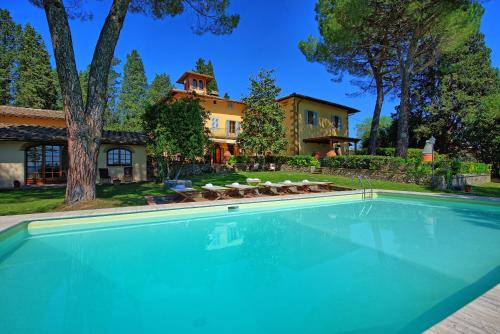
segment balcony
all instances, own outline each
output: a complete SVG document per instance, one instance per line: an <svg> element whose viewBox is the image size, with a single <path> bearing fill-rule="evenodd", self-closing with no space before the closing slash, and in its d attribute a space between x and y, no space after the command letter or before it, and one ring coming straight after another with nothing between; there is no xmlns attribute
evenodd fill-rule
<svg viewBox="0 0 500 334"><path fill-rule="evenodd" d="M235 130L236 129L218 128L212 128L210 129L211 137L216 138L232 139L236 139L237 138L237 134Z"/></svg>

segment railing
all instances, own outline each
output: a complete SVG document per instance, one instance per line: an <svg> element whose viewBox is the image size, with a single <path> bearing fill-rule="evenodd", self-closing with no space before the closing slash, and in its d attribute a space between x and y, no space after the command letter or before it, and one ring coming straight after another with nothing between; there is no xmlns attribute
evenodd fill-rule
<svg viewBox="0 0 500 334"><path fill-rule="evenodd" d="M237 134L235 130L234 129L232 133L231 130L233 129L221 128L212 128L210 129L211 135L212 137L217 138L225 138L236 139L238 134Z"/></svg>
<svg viewBox="0 0 500 334"><path fill-rule="evenodd" d="M371 182L368 177L365 177L365 180L369 188L370 192L368 193L367 193L367 189L363 181L363 177L358 175L357 178L359 187L361 188L362 192L362 199L366 199L368 194L369 194L369 198L373 198L373 188ZM353 175L352 180L352 185L355 186L355 178Z"/></svg>

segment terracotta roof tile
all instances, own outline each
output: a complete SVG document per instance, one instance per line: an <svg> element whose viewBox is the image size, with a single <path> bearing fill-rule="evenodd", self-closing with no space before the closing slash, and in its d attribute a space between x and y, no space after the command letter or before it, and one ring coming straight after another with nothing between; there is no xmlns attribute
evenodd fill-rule
<svg viewBox="0 0 500 334"><path fill-rule="evenodd" d="M64 119L65 117L64 111L60 110L38 109L12 106L0 105L0 115L14 116L21 117L45 118L52 119Z"/></svg>
<svg viewBox="0 0 500 334"><path fill-rule="evenodd" d="M0 124L0 140L29 141L66 141L67 139L66 129L64 128L49 127L25 125ZM136 132L112 131L103 131L102 143L138 145L142 145L146 143L146 138L145 134Z"/></svg>

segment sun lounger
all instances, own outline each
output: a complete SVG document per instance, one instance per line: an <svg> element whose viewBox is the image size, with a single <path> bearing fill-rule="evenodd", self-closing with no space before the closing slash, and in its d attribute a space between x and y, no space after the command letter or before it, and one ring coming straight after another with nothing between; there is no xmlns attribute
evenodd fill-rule
<svg viewBox="0 0 500 334"><path fill-rule="evenodd" d="M189 202L195 202L195 201L194 197L200 194L200 192L193 188L180 187L176 186L172 188L169 188L176 193L181 198L180 203Z"/></svg>
<svg viewBox="0 0 500 334"><path fill-rule="evenodd" d="M315 185L323 189L330 190L330 186L334 184L333 182L325 181L311 181L305 180L301 182L307 183L311 185Z"/></svg>
<svg viewBox="0 0 500 334"><path fill-rule="evenodd" d="M230 188L234 191L239 195L243 197L246 197L250 195L259 195L258 188L259 187L247 185L241 185L238 183L232 183L224 186Z"/></svg>
<svg viewBox="0 0 500 334"><path fill-rule="evenodd" d="M287 192L287 190L291 187L282 183L273 183L268 181L261 185L265 192L275 195L279 195Z"/></svg>
<svg viewBox="0 0 500 334"><path fill-rule="evenodd" d="M214 200L225 199L229 198L229 194L232 190L231 188L213 185L211 184L206 184L206 185L202 187L209 195L211 195L215 196Z"/></svg>
<svg viewBox="0 0 500 334"><path fill-rule="evenodd" d="M283 184L285 187L284 186L283 190L290 193L297 194L301 192L302 191L307 191L308 189L307 185L302 182L293 182L289 180L286 180L282 182L279 184Z"/></svg>

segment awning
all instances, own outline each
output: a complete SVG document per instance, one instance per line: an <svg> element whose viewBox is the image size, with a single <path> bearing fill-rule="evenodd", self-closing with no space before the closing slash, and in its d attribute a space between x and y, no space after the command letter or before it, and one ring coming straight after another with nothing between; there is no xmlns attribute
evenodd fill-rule
<svg viewBox="0 0 500 334"><path fill-rule="evenodd" d="M213 138L209 138L209 140L217 143L235 144L236 144L236 140L234 139L221 139Z"/></svg>
<svg viewBox="0 0 500 334"><path fill-rule="evenodd" d="M321 137L317 137L307 138L303 139L303 142L308 143L324 143L328 144L333 143L347 143L351 142L356 143L360 141L362 139L356 138L337 136L323 136Z"/></svg>

